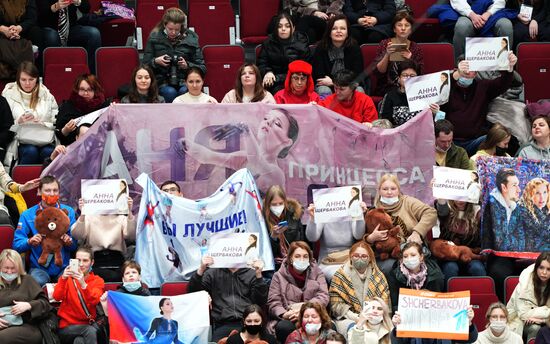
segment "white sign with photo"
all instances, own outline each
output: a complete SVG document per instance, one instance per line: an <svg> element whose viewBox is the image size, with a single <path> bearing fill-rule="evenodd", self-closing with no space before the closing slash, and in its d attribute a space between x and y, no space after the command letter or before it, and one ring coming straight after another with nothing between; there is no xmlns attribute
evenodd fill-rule
<svg viewBox="0 0 550 344"><path fill-rule="evenodd" d="M465 58L468 62L470 71L484 71L505 70L509 70L510 64L508 59L509 51L509 42L507 37L466 37Z"/></svg>
<svg viewBox="0 0 550 344"><path fill-rule="evenodd" d="M82 215L96 215L119 214L128 214L129 211L128 206L128 187L127 182L123 179L83 179L81 182L81 193L84 204L82 211Z"/></svg>
<svg viewBox="0 0 550 344"><path fill-rule="evenodd" d="M254 233L230 233L232 234L213 236L211 237L208 246L207 255L212 256L214 263L210 266L213 268L242 268L250 265L259 258L258 247L259 249L258 235Z"/></svg>
<svg viewBox="0 0 550 344"><path fill-rule="evenodd" d="M479 200L481 189L477 172L470 170L459 169L446 167L434 166L433 171L434 178L433 183L433 197L439 199L445 199L450 200L463 201L477 204Z"/></svg>
<svg viewBox="0 0 550 344"><path fill-rule="evenodd" d="M413 77L406 80L404 85L410 112L425 110L432 104L437 104L441 105L447 103L448 101L450 90L450 75L448 71L439 72Z"/></svg>
<svg viewBox="0 0 550 344"><path fill-rule="evenodd" d="M312 191L313 199L315 206L315 212L314 217L315 223L325 223L356 220L363 218L363 212L361 206L362 198L361 185L357 185L355 186L348 186L332 188L318 189Z"/></svg>

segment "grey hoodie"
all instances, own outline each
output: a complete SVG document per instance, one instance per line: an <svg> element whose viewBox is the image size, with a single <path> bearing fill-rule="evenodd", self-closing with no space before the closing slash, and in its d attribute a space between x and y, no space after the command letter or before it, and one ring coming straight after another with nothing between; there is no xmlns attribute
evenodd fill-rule
<svg viewBox="0 0 550 344"><path fill-rule="evenodd" d="M526 159L533 159L537 160L550 159L550 148L543 148L537 145L535 141L531 140L529 143L521 147L517 155L519 157Z"/></svg>

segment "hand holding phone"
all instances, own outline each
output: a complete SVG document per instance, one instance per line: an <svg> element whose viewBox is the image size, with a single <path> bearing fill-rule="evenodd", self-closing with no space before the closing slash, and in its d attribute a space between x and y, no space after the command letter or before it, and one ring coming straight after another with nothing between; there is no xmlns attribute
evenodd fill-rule
<svg viewBox="0 0 550 344"><path fill-rule="evenodd" d="M70 259L70 264L69 262L70 269L71 271L76 273L79 272L79 260L77 259Z"/></svg>
<svg viewBox="0 0 550 344"><path fill-rule="evenodd" d="M288 222L286 221L282 221L278 223L278 226L281 227L288 227Z"/></svg>

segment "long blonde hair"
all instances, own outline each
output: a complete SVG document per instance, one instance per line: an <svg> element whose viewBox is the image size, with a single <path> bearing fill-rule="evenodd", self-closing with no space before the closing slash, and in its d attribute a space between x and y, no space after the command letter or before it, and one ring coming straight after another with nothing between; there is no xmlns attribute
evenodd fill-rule
<svg viewBox="0 0 550 344"><path fill-rule="evenodd" d="M542 178L535 178L530 180L525 187L525 190L523 194L521 202L527 209L535 221L539 224L540 220L537 217L535 212L533 198L537 188L542 185L545 186L550 198L550 183ZM550 215L550 204L548 196L544 208L546 208L546 213Z"/></svg>
<svg viewBox="0 0 550 344"><path fill-rule="evenodd" d="M166 24L170 22L177 24L181 24L182 26L180 33L183 33L187 27L187 17L184 11L179 8L175 7L167 8L162 18L157 24L153 30L154 31L160 31L164 30Z"/></svg>
<svg viewBox="0 0 550 344"><path fill-rule="evenodd" d="M389 307L388 305L382 298L378 297L373 297L368 299L367 299L363 302L375 301L379 303L382 307L383 311L382 322L382 326L390 332L391 332L394 326L391 320ZM389 332L387 335L380 339L380 343L390 343L389 336ZM367 321L366 327L367 326L369 326Z"/></svg>
<svg viewBox="0 0 550 344"><path fill-rule="evenodd" d="M19 285L21 282L21 276L26 274L20 254L16 251L12 249L4 249L0 254L0 268L1 268L5 260L9 260L13 262L17 268L18 272L17 284ZM0 278L0 290L5 288L8 286L4 282L2 278Z"/></svg>

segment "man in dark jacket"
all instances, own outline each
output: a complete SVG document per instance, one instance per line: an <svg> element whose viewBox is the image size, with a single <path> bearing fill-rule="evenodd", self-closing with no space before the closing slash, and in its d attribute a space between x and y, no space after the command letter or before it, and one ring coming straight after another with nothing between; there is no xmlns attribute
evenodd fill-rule
<svg viewBox="0 0 550 344"><path fill-rule="evenodd" d="M440 120L434 123L435 139L436 161L437 166L442 166L461 169L472 169L472 164L471 164L466 151L461 147L456 146L453 142L453 135L454 127L452 123L447 120Z"/></svg>
<svg viewBox="0 0 550 344"><path fill-rule="evenodd" d="M212 341L216 342L220 339L229 335L233 329L241 330L243 312L246 307L251 304L256 304L262 307L266 304L269 288L262 278L262 270L264 265L261 260L255 260L252 264L252 269L248 268L209 268L214 262L213 258L209 256L204 256L201 261L201 265L191 278L188 287L188 292L194 292L204 290L210 294L212 301L212 305L211 316L213 321L212 330Z"/></svg>

